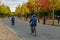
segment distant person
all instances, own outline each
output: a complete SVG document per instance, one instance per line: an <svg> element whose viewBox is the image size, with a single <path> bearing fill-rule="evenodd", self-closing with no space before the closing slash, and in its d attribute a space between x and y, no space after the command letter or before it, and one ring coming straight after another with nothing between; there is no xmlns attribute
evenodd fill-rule
<svg viewBox="0 0 60 40"><path fill-rule="evenodd" d="M43 23L44 24L46 24L46 20L44 16Z"/></svg>
<svg viewBox="0 0 60 40"><path fill-rule="evenodd" d="M13 15L11 19L11 24L14 25L15 23L15 17Z"/></svg>
<svg viewBox="0 0 60 40"><path fill-rule="evenodd" d="M36 36L36 28L37 22L36 15L32 15L32 16L29 23L30 23L31 28L31 32Z"/></svg>
<svg viewBox="0 0 60 40"><path fill-rule="evenodd" d="M40 17L38 17L38 23L40 23Z"/></svg>
<svg viewBox="0 0 60 40"><path fill-rule="evenodd" d="M27 22L28 16L26 15L25 17Z"/></svg>
<svg viewBox="0 0 60 40"><path fill-rule="evenodd" d="M60 16L58 16L58 25L60 22Z"/></svg>

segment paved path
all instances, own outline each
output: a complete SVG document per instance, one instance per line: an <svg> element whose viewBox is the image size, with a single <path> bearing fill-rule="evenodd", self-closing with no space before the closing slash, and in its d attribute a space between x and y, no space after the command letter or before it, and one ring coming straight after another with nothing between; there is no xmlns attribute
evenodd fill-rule
<svg viewBox="0 0 60 40"><path fill-rule="evenodd" d="M13 33L11 28L9 27L7 26L9 25L5 25L3 21L5 19L0 18L0 40L20 40L22 39L17 36L17 35Z"/></svg>
<svg viewBox="0 0 60 40"><path fill-rule="evenodd" d="M16 18L16 22L15 26L12 26L11 23L10 19L12 18L7 18L3 20L2 19L3 23L4 23L13 29L17 34L21 36L23 40L60 40L60 27L58 27L47 25L38 24L36 28L37 30L37 36L35 37L30 34L30 27L28 23L26 22L24 22Z"/></svg>

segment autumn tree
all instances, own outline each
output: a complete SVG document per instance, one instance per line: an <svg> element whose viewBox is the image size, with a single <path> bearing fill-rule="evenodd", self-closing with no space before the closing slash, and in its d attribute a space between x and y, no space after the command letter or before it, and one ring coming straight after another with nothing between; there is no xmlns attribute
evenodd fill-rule
<svg viewBox="0 0 60 40"><path fill-rule="evenodd" d="M20 16L21 14L21 7L19 5L17 8L16 6L15 15L16 15Z"/></svg>
<svg viewBox="0 0 60 40"><path fill-rule="evenodd" d="M6 16L10 15L11 12L9 7L8 7L4 5L0 5L0 15L3 15L1 16L6 15L8 15Z"/></svg>

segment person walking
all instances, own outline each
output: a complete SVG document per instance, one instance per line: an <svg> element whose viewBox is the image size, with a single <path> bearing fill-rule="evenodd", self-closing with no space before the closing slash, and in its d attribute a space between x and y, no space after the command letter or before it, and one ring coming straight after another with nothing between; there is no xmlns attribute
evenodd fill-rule
<svg viewBox="0 0 60 40"><path fill-rule="evenodd" d="M44 16L43 23L44 24L46 24L46 18Z"/></svg>
<svg viewBox="0 0 60 40"><path fill-rule="evenodd" d="M58 16L58 25L60 22L60 16Z"/></svg>

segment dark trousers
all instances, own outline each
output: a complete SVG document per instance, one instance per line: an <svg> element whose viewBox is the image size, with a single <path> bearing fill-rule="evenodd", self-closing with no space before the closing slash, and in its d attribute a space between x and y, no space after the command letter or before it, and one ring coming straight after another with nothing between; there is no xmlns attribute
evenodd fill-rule
<svg viewBox="0 0 60 40"><path fill-rule="evenodd" d="M59 21L58 19L58 23L59 25Z"/></svg>
<svg viewBox="0 0 60 40"><path fill-rule="evenodd" d="M31 31L32 33L36 32L36 26L31 25Z"/></svg>
<svg viewBox="0 0 60 40"><path fill-rule="evenodd" d="M12 21L12 25L16 24L15 23L15 21Z"/></svg>

